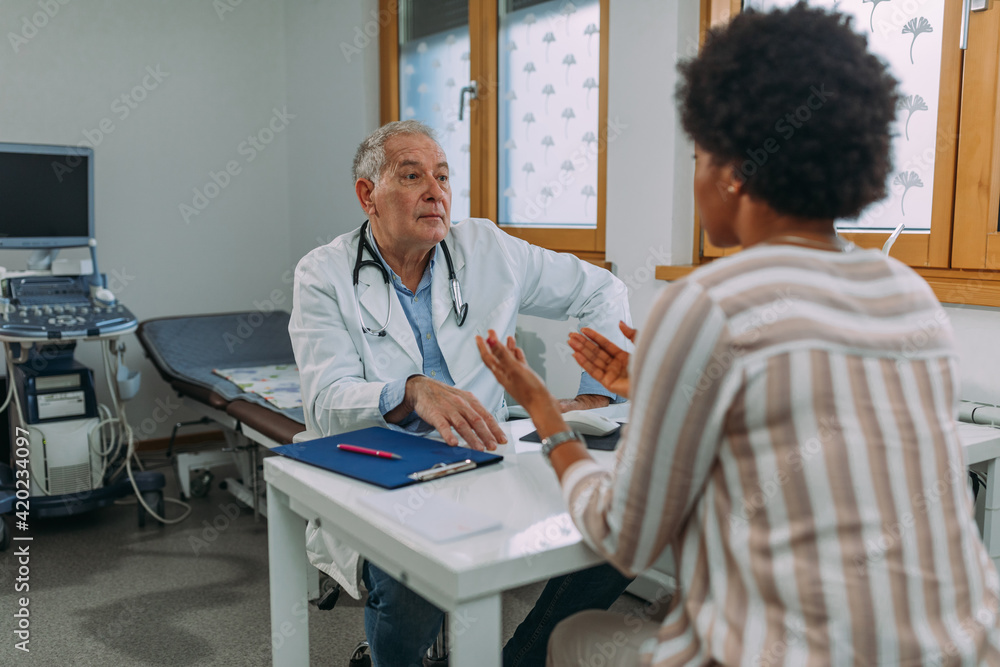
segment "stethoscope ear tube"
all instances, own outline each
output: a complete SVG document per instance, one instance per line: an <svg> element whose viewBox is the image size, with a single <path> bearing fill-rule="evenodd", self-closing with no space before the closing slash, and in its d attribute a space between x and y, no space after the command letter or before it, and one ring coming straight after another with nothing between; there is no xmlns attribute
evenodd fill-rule
<svg viewBox="0 0 1000 667"><path fill-rule="evenodd" d="M391 318L391 297L392 287L387 269L380 262L375 259L376 255L368 240L367 234L369 223L366 219L361 229L357 256L353 272L353 286L358 317L364 333L378 337L384 337ZM358 291L360 272L365 265L372 266L379 270L385 282L386 294L386 302L389 308L385 323L378 329L373 329L364 324ZM373 260L363 261L363 253L366 248L372 256Z"/></svg>

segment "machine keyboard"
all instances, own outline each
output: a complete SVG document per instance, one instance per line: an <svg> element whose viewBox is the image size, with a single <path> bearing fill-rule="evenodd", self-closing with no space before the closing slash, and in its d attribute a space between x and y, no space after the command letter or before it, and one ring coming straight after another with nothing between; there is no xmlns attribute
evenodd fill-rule
<svg viewBox="0 0 1000 667"><path fill-rule="evenodd" d="M50 304L44 305L9 305L0 320L0 337L5 332L21 337L45 339L80 338L105 335L129 330L136 325L137 321L134 315L124 306L119 304L111 306L96 305Z"/></svg>

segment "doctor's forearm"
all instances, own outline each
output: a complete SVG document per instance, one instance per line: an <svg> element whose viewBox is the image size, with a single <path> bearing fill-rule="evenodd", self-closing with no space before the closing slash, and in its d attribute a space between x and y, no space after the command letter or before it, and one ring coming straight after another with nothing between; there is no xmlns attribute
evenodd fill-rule
<svg viewBox="0 0 1000 667"><path fill-rule="evenodd" d="M608 406L612 401L608 396L597 394L581 394L571 399L559 399L559 406L562 412L566 412L572 410L582 410L599 408Z"/></svg>
<svg viewBox="0 0 1000 667"><path fill-rule="evenodd" d="M430 380L423 375L413 375L406 379L405 386L405 390L401 402L394 408L384 414L383 417L387 423L396 424L402 421L413 412L416 400L415 395L419 385L419 380Z"/></svg>

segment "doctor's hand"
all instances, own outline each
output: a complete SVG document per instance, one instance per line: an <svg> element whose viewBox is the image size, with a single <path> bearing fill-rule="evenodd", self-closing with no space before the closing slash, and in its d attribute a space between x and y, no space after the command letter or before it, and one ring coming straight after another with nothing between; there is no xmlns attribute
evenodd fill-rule
<svg viewBox="0 0 1000 667"><path fill-rule="evenodd" d="M498 444L506 444L506 437L491 413L487 411L473 394L423 376L413 376L407 380L404 401L407 407L406 414L412 411L438 431L449 446L457 446L460 442L453 432L452 427L464 439L470 448L477 450L495 450Z"/></svg>
<svg viewBox="0 0 1000 667"><path fill-rule="evenodd" d="M540 377L528 366L523 350L517 347L512 336L508 337L506 344L501 343L494 330L490 330L487 339L476 335L476 343L485 364L498 381L517 403L525 408L536 424L543 413L554 411L556 415L561 413L558 402L551 394Z"/></svg>
<svg viewBox="0 0 1000 667"><path fill-rule="evenodd" d="M569 333L569 346L574 350L573 357L586 372L608 390L620 396L629 397L630 385L628 371L629 354L602 335L590 328L583 328L580 333ZM626 338L634 343L638 331L621 321L618 326Z"/></svg>

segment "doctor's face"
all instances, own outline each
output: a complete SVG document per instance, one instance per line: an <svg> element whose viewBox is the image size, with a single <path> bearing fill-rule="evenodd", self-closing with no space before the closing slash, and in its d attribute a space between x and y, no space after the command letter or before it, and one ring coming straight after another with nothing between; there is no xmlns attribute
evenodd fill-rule
<svg viewBox="0 0 1000 667"><path fill-rule="evenodd" d="M427 136L417 134L392 136L385 144L386 164L378 184L371 193L367 205L362 197L362 204L369 216L378 243L400 252L427 251L444 239L450 226L451 193L447 158L438 144Z"/></svg>

